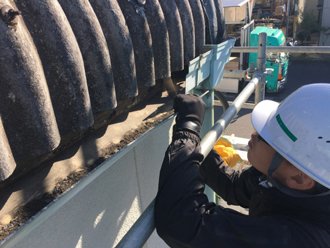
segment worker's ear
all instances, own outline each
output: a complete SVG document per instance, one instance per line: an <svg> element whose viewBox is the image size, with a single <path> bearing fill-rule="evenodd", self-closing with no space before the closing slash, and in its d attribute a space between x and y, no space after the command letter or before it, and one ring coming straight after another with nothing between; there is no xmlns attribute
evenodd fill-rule
<svg viewBox="0 0 330 248"><path fill-rule="evenodd" d="M316 182L310 177L298 169L294 167L297 170L292 170L292 173L286 177L285 181L287 186L292 189L301 190L309 190L311 189L315 186Z"/></svg>

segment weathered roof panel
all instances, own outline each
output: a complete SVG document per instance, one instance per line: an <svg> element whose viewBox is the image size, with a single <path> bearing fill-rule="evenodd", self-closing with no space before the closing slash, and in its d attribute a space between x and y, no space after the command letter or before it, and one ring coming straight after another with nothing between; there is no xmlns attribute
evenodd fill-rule
<svg viewBox="0 0 330 248"><path fill-rule="evenodd" d="M217 15L213 7L211 17L204 9L220 5L219 0L187 0L183 1L169 0L128 1L120 0L79 0L75 1L31 0L16 0L16 5L10 0L0 0L0 8L3 14L0 20L0 65L0 113L2 121L0 128L0 181L6 180L15 170L18 177L34 168L64 149L69 145L87 135L90 131L100 127L120 114L128 111L149 93L159 78L164 82L169 83L172 72L182 71L189 61L200 54L208 34L208 42L216 42L214 35L218 32L216 28ZM205 27L212 23L212 30Z"/></svg>
<svg viewBox="0 0 330 248"><path fill-rule="evenodd" d="M93 113L94 114L104 111L114 109L117 105L113 75L109 51L101 26L93 9L88 0L78 0L74 1L58 0L69 21L80 48L84 62L90 99L92 107Z"/></svg>
<svg viewBox="0 0 330 248"><path fill-rule="evenodd" d="M97 16L100 23L108 45L114 77L117 101L127 98L138 96L138 90L136 72L136 67L134 59L134 52L131 37L123 14L116 0L89 0Z"/></svg>

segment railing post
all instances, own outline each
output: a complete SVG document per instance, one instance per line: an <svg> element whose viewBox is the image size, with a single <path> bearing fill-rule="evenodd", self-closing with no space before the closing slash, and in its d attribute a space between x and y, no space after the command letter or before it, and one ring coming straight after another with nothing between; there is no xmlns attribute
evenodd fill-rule
<svg viewBox="0 0 330 248"><path fill-rule="evenodd" d="M257 64L257 70L254 74L254 77L259 77L260 81L255 90L255 104L257 104L265 98L265 94L266 76L265 74L266 70L266 53L267 37L267 33L263 32L259 35L258 51Z"/></svg>
<svg viewBox="0 0 330 248"><path fill-rule="evenodd" d="M213 126L214 124L214 91L213 89L209 89L207 94L205 94L202 98L204 101L206 105L206 109L203 123L201 131L201 137L202 139ZM213 190L209 187L206 184L204 192L207 196L210 202L215 201L215 194Z"/></svg>

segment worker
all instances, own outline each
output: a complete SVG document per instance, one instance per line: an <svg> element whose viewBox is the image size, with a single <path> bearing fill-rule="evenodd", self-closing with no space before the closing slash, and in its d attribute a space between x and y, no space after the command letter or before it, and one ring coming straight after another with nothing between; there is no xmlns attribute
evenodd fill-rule
<svg viewBox="0 0 330 248"><path fill-rule="evenodd" d="M305 85L287 97L281 104L269 100L265 100L256 105L250 117L256 132L251 135L247 157L252 166L238 171L224 164L223 160L214 149L203 161L200 144L200 130L204 119L205 105L199 96L191 95L178 95L174 100L174 109L178 112L172 141L166 152L160 174L158 194L155 203L155 222L157 233L170 247L233 248L287 248L330 248L330 111L330 83ZM209 201L204 192L205 183L230 205L237 205L250 210L248 215L218 205Z"/></svg>

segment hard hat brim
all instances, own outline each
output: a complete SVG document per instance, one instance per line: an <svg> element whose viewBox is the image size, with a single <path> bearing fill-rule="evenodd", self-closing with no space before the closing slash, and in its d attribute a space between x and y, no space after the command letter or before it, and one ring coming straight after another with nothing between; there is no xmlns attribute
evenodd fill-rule
<svg viewBox="0 0 330 248"><path fill-rule="evenodd" d="M267 123L270 118L274 116L276 112L279 105L279 103L274 101L268 100L264 100L257 104L253 110L251 116L251 122L257 133L259 133L267 142L272 143L270 138L269 131L267 128Z"/></svg>

